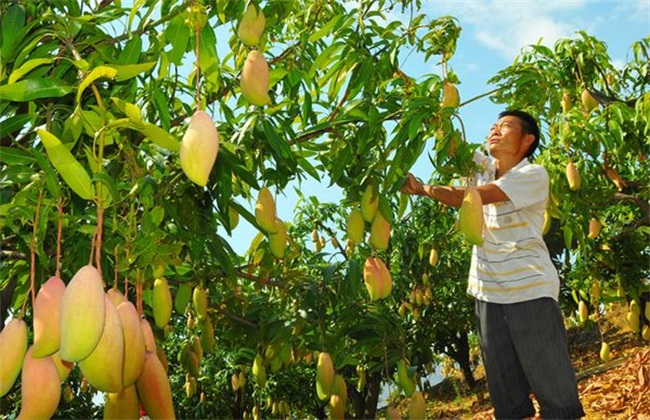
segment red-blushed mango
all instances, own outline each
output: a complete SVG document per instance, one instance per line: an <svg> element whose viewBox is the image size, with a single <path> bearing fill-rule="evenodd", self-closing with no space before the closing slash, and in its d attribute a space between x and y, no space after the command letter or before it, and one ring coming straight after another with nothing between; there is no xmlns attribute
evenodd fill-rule
<svg viewBox="0 0 650 420"><path fill-rule="evenodd" d="M91 265L85 265L77 271L67 286L63 296L61 310L61 339L59 355L64 360L72 362L78 362L86 358L96 347L102 335L104 328L106 309L106 299L103 287L101 275L97 269Z"/></svg>
<svg viewBox="0 0 650 420"><path fill-rule="evenodd" d="M139 401L135 385L133 383L118 393L107 393L106 395L103 416L103 420L136 420L140 419Z"/></svg>
<svg viewBox="0 0 650 420"><path fill-rule="evenodd" d="M318 398L322 401L327 401L330 397L334 382L335 372L331 356L326 352L321 352L318 356L316 376L316 389Z"/></svg>
<svg viewBox="0 0 650 420"><path fill-rule="evenodd" d="M142 373L136 382L136 387L139 399L143 406L147 415L152 419L175 419L170 383L162 364L155 352L147 351L145 355L145 363Z"/></svg>
<svg viewBox="0 0 650 420"><path fill-rule="evenodd" d="M241 41L245 44L251 46L255 46L259 44L262 35L265 27L265 17L261 7L250 2L239 24L237 34Z"/></svg>
<svg viewBox="0 0 650 420"><path fill-rule="evenodd" d="M267 186L263 186L260 190L255 206L255 218L257 223L264 232L271 233L277 233L276 218L276 205L273 197Z"/></svg>
<svg viewBox="0 0 650 420"><path fill-rule="evenodd" d="M8 322L0 333L0 396L7 394L14 384L21 370L28 347L28 340L27 325L24 320L17 318L13 318Z"/></svg>
<svg viewBox="0 0 650 420"><path fill-rule="evenodd" d="M145 350L149 352L156 352L156 342L152 327L146 319L142 318L140 320L140 324L144 339L145 343Z"/></svg>
<svg viewBox="0 0 650 420"><path fill-rule="evenodd" d="M483 243L483 236L482 236L484 220L482 200L478 190L472 187L468 187L465 192L459 211L459 229L460 231L468 242L473 245L479 245Z"/></svg>
<svg viewBox="0 0 650 420"><path fill-rule="evenodd" d="M446 82L443 86L443 90L441 104L442 109L446 107L456 108L459 106L460 102L459 94L457 88L451 82Z"/></svg>
<svg viewBox="0 0 650 420"><path fill-rule="evenodd" d="M329 401L329 414L328 418L334 420L340 420L344 419L344 405L342 399L339 395L332 394Z"/></svg>
<svg viewBox="0 0 650 420"><path fill-rule="evenodd" d="M154 281L152 296L152 306L155 324L159 328L163 328L169 321L171 317L173 302L171 292L167 280L164 278L159 278Z"/></svg>
<svg viewBox="0 0 650 420"><path fill-rule="evenodd" d="M598 107L599 103L587 89L583 89L581 93L581 100L584 107L587 112L591 112L593 110Z"/></svg>
<svg viewBox="0 0 650 420"><path fill-rule="evenodd" d="M378 268L381 281L382 287L380 298L384 298L388 297L391 293L393 284L392 277L389 270L385 264L382 259L377 257L375 261Z"/></svg>
<svg viewBox="0 0 650 420"><path fill-rule="evenodd" d="M50 356L56 367L60 378L62 382L66 381L71 371L74 366L74 364L70 362L64 361L61 359L58 352L56 352Z"/></svg>
<svg viewBox="0 0 650 420"><path fill-rule="evenodd" d="M426 418L426 404L422 393L418 392L414 392L411 397L409 403L409 411L408 409L409 416L409 420L422 420Z"/></svg>
<svg viewBox="0 0 650 420"><path fill-rule="evenodd" d="M206 186L212 169L216 160L219 148L219 139L218 132L214 123L211 118L205 111L197 110L192 117L189 125L183 137L180 145L179 156L182 170L191 181L200 186Z"/></svg>
<svg viewBox="0 0 650 420"><path fill-rule="evenodd" d="M117 309L107 297L105 297L105 326L99 342L90 355L79 362L78 365L89 383L95 388L100 391L117 393L123 389L124 338L124 334L119 314Z"/></svg>
<svg viewBox="0 0 650 420"><path fill-rule="evenodd" d="M280 219L276 217L275 223L276 229L276 233L272 233L268 235L269 245L271 251L273 255L277 258L283 258L285 254L287 241L287 231L285 223Z"/></svg>
<svg viewBox="0 0 650 420"><path fill-rule="evenodd" d="M262 106L270 103L270 98L268 94L269 86L269 66L262 52L255 50L251 50L246 59L241 74L240 86L243 96L251 105Z"/></svg>
<svg viewBox="0 0 650 420"><path fill-rule="evenodd" d="M589 239L594 239L599 235L602 228L602 224L598 219L594 218L592 218L589 223L588 236Z"/></svg>
<svg viewBox="0 0 650 420"><path fill-rule="evenodd" d="M124 350L122 374L123 385L125 388L133 385L142 372L144 365L146 347L145 338L141 324L141 320L133 303L125 301L117 305L117 310L122 326L124 341Z"/></svg>
<svg viewBox="0 0 650 420"><path fill-rule="evenodd" d="M387 412L387 420L401 420L401 416L398 409L394 406L390 405L387 409L386 414Z"/></svg>
<svg viewBox="0 0 650 420"><path fill-rule="evenodd" d="M384 286L381 272L377 262L377 258L373 257L368 257L364 265L363 274L364 282L370 297L371 301L375 301L379 299L383 296L383 292Z"/></svg>
<svg viewBox="0 0 650 420"><path fill-rule="evenodd" d="M574 162L570 161L566 166L565 171L569 186L570 190L573 191L580 189L581 183L581 179L580 174Z"/></svg>
<svg viewBox="0 0 650 420"><path fill-rule="evenodd" d="M58 351L60 344L60 322L61 306L64 292L66 287L64 282L56 276L52 276L42 285L38 292L34 302L33 313L33 329L34 335L32 352L34 357L38 358L48 356Z"/></svg>
<svg viewBox="0 0 650 420"><path fill-rule="evenodd" d="M53 416L58 406L61 396L61 383L58 371L51 357L35 358L32 355L32 349L30 346L25 356L22 368L21 383L21 409L17 419L48 419Z"/></svg>
<svg viewBox="0 0 650 420"><path fill-rule="evenodd" d="M369 240L369 244L375 248L381 250L385 250L388 248L390 237L390 224L383 215L381 211L377 211L372 221L370 235Z"/></svg>
<svg viewBox="0 0 650 420"><path fill-rule="evenodd" d="M207 295L205 289L200 286L196 286L193 291L193 297L192 295L194 309L197 316L200 321L207 316L207 307L208 309Z"/></svg>
<svg viewBox="0 0 650 420"><path fill-rule="evenodd" d="M119 304L127 300L126 298L119 289L113 287L106 291L106 295L113 304L116 308Z"/></svg>
<svg viewBox="0 0 650 420"><path fill-rule="evenodd" d="M369 183L366 187L362 196L361 201L361 213L364 220L368 222L372 222L378 210L379 202L379 195L377 187L374 183Z"/></svg>

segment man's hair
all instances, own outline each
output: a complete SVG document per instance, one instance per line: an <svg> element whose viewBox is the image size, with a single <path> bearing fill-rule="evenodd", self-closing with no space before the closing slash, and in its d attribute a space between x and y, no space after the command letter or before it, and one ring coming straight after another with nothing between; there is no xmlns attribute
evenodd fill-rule
<svg viewBox="0 0 650 420"><path fill-rule="evenodd" d="M512 116L517 117L520 121L522 126L522 130L524 134L531 134L535 137L524 157L531 157L536 150L539 144L540 137L540 133L537 121L533 116L526 112L518 110L507 110L499 113L499 118L506 116Z"/></svg>

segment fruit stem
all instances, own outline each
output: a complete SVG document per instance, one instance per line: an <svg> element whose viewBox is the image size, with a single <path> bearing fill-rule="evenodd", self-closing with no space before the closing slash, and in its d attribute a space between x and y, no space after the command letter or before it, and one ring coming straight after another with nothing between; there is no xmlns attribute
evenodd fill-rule
<svg viewBox="0 0 650 420"><path fill-rule="evenodd" d="M63 215L63 198L64 197L60 196L58 202L58 216L57 239L56 261L55 276L60 278L61 274L60 275L61 263L61 249L62 237Z"/></svg>
<svg viewBox="0 0 650 420"><path fill-rule="evenodd" d="M33 227L33 233L30 245L30 256L31 260L30 275L30 289L32 301L32 307L34 304L36 296L35 288L36 264L36 254L35 250L38 239L38 230L40 214L40 210L43 198L44 190L41 190L38 200L34 218ZM23 318L26 308L26 304L28 299L26 298L23 304L19 318Z"/></svg>
<svg viewBox="0 0 650 420"><path fill-rule="evenodd" d="M200 58L200 29L198 28L196 29L195 44L196 66L196 101L198 110L202 110L200 95L200 79L201 75Z"/></svg>

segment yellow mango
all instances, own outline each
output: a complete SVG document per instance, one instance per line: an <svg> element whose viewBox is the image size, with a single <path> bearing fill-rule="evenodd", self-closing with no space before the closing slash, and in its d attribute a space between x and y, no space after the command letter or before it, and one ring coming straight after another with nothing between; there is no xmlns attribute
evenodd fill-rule
<svg viewBox="0 0 650 420"><path fill-rule="evenodd" d="M335 394L332 394L329 401L329 414L328 418L334 420L340 420L344 419L344 405L340 396Z"/></svg>
<svg viewBox="0 0 650 420"><path fill-rule="evenodd" d="M265 27L265 16L260 6L250 3L249 4L239 24L237 34L241 41L245 44L250 46L254 46L258 45Z"/></svg>
<svg viewBox="0 0 650 420"><path fill-rule="evenodd" d="M163 328L169 321L171 317L173 302L171 292L169 288L167 280L164 278L159 278L154 281L152 296L152 303L155 325L159 328Z"/></svg>
<svg viewBox="0 0 650 420"><path fill-rule="evenodd" d="M592 218L589 223L589 227L588 236L589 239L594 239L599 235L602 228L602 224L598 219L594 218Z"/></svg>
<svg viewBox="0 0 650 420"><path fill-rule="evenodd" d="M268 187L265 186L260 189L255 208L255 215L256 221L262 230L268 233L277 233L276 218L276 205L272 195Z"/></svg>
<svg viewBox="0 0 650 420"><path fill-rule="evenodd" d="M393 283L391 274L387 267L381 258L375 258L375 261L378 268L381 281L382 285L382 289L381 293L380 298L386 298L391 294L392 290Z"/></svg>
<svg viewBox="0 0 650 420"><path fill-rule="evenodd" d="M116 393L109 393L106 395L103 413L103 420L136 420L140 419L139 401L135 385L133 384Z"/></svg>
<svg viewBox="0 0 650 420"><path fill-rule="evenodd" d="M348 393L347 392L347 386L343 375L339 374L335 374L331 392L332 395L338 395L341 399L341 403L344 408L347 406Z"/></svg>
<svg viewBox="0 0 650 420"><path fill-rule="evenodd" d="M208 179L217 157L219 146L219 139L218 132L214 123L209 115L205 111L199 110L193 114L188 127L182 139L180 146L179 155L181 167L186 176L193 182L199 186L203 186L207 185Z"/></svg>
<svg viewBox="0 0 650 420"><path fill-rule="evenodd" d="M638 301L634 299L630 301L629 308L630 312L634 314L635 316L639 316L641 313L641 307L638 302Z"/></svg>
<svg viewBox="0 0 650 420"><path fill-rule="evenodd" d="M22 319L14 318L8 322L0 333L0 396L7 394L14 384L21 370L26 353L28 349L28 341L27 324Z"/></svg>
<svg viewBox="0 0 650 420"><path fill-rule="evenodd" d="M628 311L626 315L627 324L631 331L636 333L640 331L640 316L631 311Z"/></svg>
<svg viewBox="0 0 650 420"><path fill-rule="evenodd" d="M334 381L335 373L333 363L330 356L327 352L321 352L318 357L316 376L316 389L318 398L322 401L327 401L330 397Z"/></svg>
<svg viewBox="0 0 650 420"><path fill-rule="evenodd" d="M390 224L384 217L381 211L377 211L371 225L371 230L369 240L369 244L375 248L381 250L385 250L388 248L390 237Z"/></svg>
<svg viewBox="0 0 650 420"><path fill-rule="evenodd" d="M62 299L65 291L65 283L58 277L52 276L42 285L38 292L34 302L33 313L33 330L34 334L33 349L33 357L37 358L51 355L59 350L60 342L60 319Z"/></svg>
<svg viewBox="0 0 650 420"><path fill-rule="evenodd" d="M587 112L591 112L593 110L598 107L599 103L598 102L591 94L587 89L583 89L581 93L581 100L583 105Z"/></svg>
<svg viewBox="0 0 650 420"><path fill-rule="evenodd" d="M262 106L270 103L270 98L268 94L269 86L269 69L267 61L262 52L255 50L251 50L246 59L241 73L240 86L242 94L251 105Z"/></svg>
<svg viewBox="0 0 650 420"><path fill-rule="evenodd" d="M579 315L580 321L581 323L585 323L588 319L588 315L589 313L588 308L585 302L586 301L580 300L579 303Z"/></svg>
<svg viewBox="0 0 650 420"><path fill-rule="evenodd" d="M146 347L145 336L141 324L140 318L134 305L130 301L125 301L117 305L116 309L121 322L123 332L124 344L123 369L122 367L123 377L123 385L125 388L133 385L141 373L144 365Z"/></svg>
<svg viewBox="0 0 650 420"><path fill-rule="evenodd" d="M257 354L253 361L252 372L254 378L256 382L262 389L265 385L267 380L266 368L264 364L264 358L259 354Z"/></svg>
<svg viewBox="0 0 650 420"><path fill-rule="evenodd" d="M61 384L59 374L55 365L50 357L34 358L32 354L32 349L30 346L25 356L22 368L21 383L21 409L17 419L23 420L34 419L48 419L53 416L58 406L61 396Z"/></svg>
<svg viewBox="0 0 650 420"><path fill-rule="evenodd" d="M61 308L61 339L59 355L64 360L72 362L78 362L88 357L98 344L104 329L106 311L105 307L106 301L101 275L97 269L91 265L85 265L77 271L67 286L63 296Z"/></svg>
<svg viewBox="0 0 650 420"><path fill-rule="evenodd" d="M607 362L611 359L609 343L603 341L601 344L601 349L599 354L602 361Z"/></svg>
<svg viewBox="0 0 650 420"><path fill-rule="evenodd" d="M143 335L145 342L145 350L147 351L156 352L156 342L154 334L151 326L149 322L144 318L140 318L140 324Z"/></svg>
<svg viewBox="0 0 650 420"><path fill-rule="evenodd" d="M642 333L642 338L647 341L650 341L650 326L646 324L646 325L643 326Z"/></svg>
<svg viewBox="0 0 650 420"><path fill-rule="evenodd" d="M148 416L152 419L175 419L175 416L171 392L171 387L163 366L156 353L147 351L145 355L144 369L136 382L136 387L139 398Z"/></svg>
<svg viewBox="0 0 650 420"><path fill-rule="evenodd" d="M374 301L382 298L384 289L383 278L379 267L377 263L378 258L372 257L368 257L364 265L363 274L364 282L369 294L371 301Z"/></svg>
<svg viewBox="0 0 650 420"><path fill-rule="evenodd" d="M285 254L286 247L287 241L287 231L285 223L281 219L275 218L276 233L271 233L268 237L269 242L269 246L273 255L278 258L283 258Z"/></svg>
<svg viewBox="0 0 650 420"><path fill-rule="evenodd" d="M71 371L74 366L72 362L63 361L60 357L58 352L57 352L49 356L53 361L56 367L60 377L61 381L66 381Z"/></svg>
<svg viewBox="0 0 650 420"><path fill-rule="evenodd" d="M347 226L347 235L350 240L357 244L363 242L365 226L365 223L363 218L362 213L359 209L352 209L348 217Z"/></svg>
<svg viewBox="0 0 650 420"><path fill-rule="evenodd" d="M100 391L117 393L123 389L123 385L124 337L123 329L117 309L107 297L105 297L105 326L101 338L94 350L85 358L78 363L82 372L90 384L95 388Z"/></svg>
<svg viewBox="0 0 650 420"><path fill-rule="evenodd" d="M233 391L237 391L240 387L241 385L239 380L239 376L237 373L233 373L231 377L231 384Z"/></svg>
<svg viewBox="0 0 650 420"><path fill-rule="evenodd" d="M368 222L372 222L378 210L379 200L379 195L376 184L370 183L366 187L362 196L361 201L361 211L363 219Z"/></svg>
<svg viewBox="0 0 650 420"><path fill-rule="evenodd" d="M459 212L459 229L460 231L468 242L473 245L479 245L483 243L483 238L482 234L484 221L482 200L478 191L472 187L468 187L465 192Z"/></svg>
<svg viewBox="0 0 650 420"><path fill-rule="evenodd" d="M408 412L409 414L409 420L421 420L426 418L426 404L422 393L418 392L414 392L410 399Z"/></svg>
<svg viewBox="0 0 650 420"><path fill-rule="evenodd" d="M437 264L439 260L439 256L438 252L436 248L432 248L430 252L429 259L429 264L433 267L435 267Z"/></svg>
<svg viewBox="0 0 650 420"><path fill-rule="evenodd" d="M581 183L581 178L576 166L571 160L566 166L565 171L569 186L570 190L573 191L580 189Z"/></svg>
<svg viewBox="0 0 650 420"><path fill-rule="evenodd" d="M460 100L457 88L450 82L446 82L443 86L443 94L441 104L441 108L449 107L456 108L460 105Z"/></svg>
<svg viewBox="0 0 650 420"><path fill-rule="evenodd" d="M561 104L563 112L566 113L572 108L572 102L570 93L568 91L564 91L562 97Z"/></svg>
<svg viewBox="0 0 650 420"><path fill-rule="evenodd" d="M647 321L650 321L650 301L649 301L645 303L644 311L644 315Z"/></svg>
<svg viewBox="0 0 650 420"><path fill-rule="evenodd" d="M200 286L195 286L192 297L195 311L199 321L207 316L207 310L208 304L206 291Z"/></svg>

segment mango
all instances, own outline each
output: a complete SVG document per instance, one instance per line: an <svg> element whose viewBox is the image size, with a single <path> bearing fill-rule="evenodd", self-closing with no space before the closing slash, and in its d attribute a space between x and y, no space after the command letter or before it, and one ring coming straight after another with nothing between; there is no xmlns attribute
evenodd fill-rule
<svg viewBox="0 0 650 420"><path fill-rule="evenodd" d="M590 292L592 302L596 303L599 301L601 293L599 281L595 280L591 283Z"/></svg>
<svg viewBox="0 0 650 420"><path fill-rule="evenodd" d="M590 239L594 239L599 235L602 228L602 224L598 219L594 218L592 218L589 223L588 238Z"/></svg>
<svg viewBox="0 0 650 420"><path fill-rule="evenodd" d="M392 405L387 408L387 420L401 420L401 416L398 409Z"/></svg>
<svg viewBox="0 0 650 420"><path fill-rule="evenodd" d="M52 276L42 285L37 294L34 302L33 313L33 330L34 334L33 349L33 357L39 358L51 355L59 350L60 342L60 319L62 299L65 291L65 283L58 277Z"/></svg>
<svg viewBox="0 0 650 420"><path fill-rule="evenodd" d="M611 359L609 343L602 341L601 346L600 352L599 354L602 361L607 362Z"/></svg>
<svg viewBox="0 0 650 420"><path fill-rule="evenodd" d="M361 365L356 365L356 370L358 378L357 385L357 389L362 392L363 392L364 389L366 384L366 372L365 367Z"/></svg>
<svg viewBox="0 0 650 420"><path fill-rule="evenodd" d="M145 343L145 350L147 351L156 352L156 342L154 334L150 324L146 319L140 317L140 325L143 335Z"/></svg>
<svg viewBox="0 0 650 420"><path fill-rule="evenodd" d="M411 397L414 392L416 388L416 384L413 378L409 375L406 360L402 358L397 363L397 368L398 384L405 393L407 397Z"/></svg>
<svg viewBox="0 0 650 420"><path fill-rule="evenodd" d="M174 298L174 309L180 314L184 314L188 304L192 297L192 289L189 285L185 283L181 283L176 291Z"/></svg>
<svg viewBox="0 0 650 420"><path fill-rule="evenodd" d="M72 362L78 362L88 357L98 344L103 332L106 313L106 300L101 275L97 269L91 265L85 265L77 271L67 286L63 296L61 307L61 339L59 355L64 360Z"/></svg>
<svg viewBox="0 0 650 420"><path fill-rule="evenodd" d="M74 366L72 362L63 361L60 357L58 352L57 352L49 356L53 361L57 369L61 381L66 381L71 371Z"/></svg>
<svg viewBox="0 0 650 420"><path fill-rule="evenodd" d="M564 113L567 113L572 107L572 102L570 93L568 91L564 91L562 96L561 103L562 109Z"/></svg>
<svg viewBox="0 0 650 420"><path fill-rule="evenodd" d="M277 233L276 218L276 205L273 197L268 187L265 186L260 189L255 208L255 218L257 223L264 232L271 233Z"/></svg>
<svg viewBox="0 0 650 420"><path fill-rule="evenodd" d="M549 211L545 209L544 215L542 231L542 235L546 235L550 230L552 222L552 219Z"/></svg>
<svg viewBox="0 0 650 420"><path fill-rule="evenodd" d="M78 363L81 371L92 386L100 391L117 393L123 389L123 375L122 377L124 358L124 334L117 308L105 296L105 326L101 338L94 350L85 358Z"/></svg>
<svg viewBox="0 0 650 420"><path fill-rule="evenodd" d="M229 206L228 209L229 226L231 230L235 229L237 226L239 222L239 214L237 210L232 206Z"/></svg>
<svg viewBox="0 0 650 420"><path fill-rule="evenodd" d="M21 409L17 419L48 419L53 416L58 406L61 396L61 384L59 374L55 365L51 357L35 358L33 356L32 347L30 347L25 356L22 368L21 383Z"/></svg>
<svg viewBox="0 0 650 420"><path fill-rule="evenodd" d="M358 244L362 242L364 237L365 223L362 214L360 210L355 208L350 211L347 222L347 237L355 243Z"/></svg>
<svg viewBox="0 0 650 420"><path fill-rule="evenodd" d="M257 106L262 106L270 103L270 98L268 94L269 86L269 69L267 61L262 52L255 50L251 50L246 59L241 73L240 86L243 97L251 104Z"/></svg>
<svg viewBox="0 0 650 420"><path fill-rule="evenodd" d="M581 323L585 323L588 319L588 315L589 313L588 308L585 302L586 301L580 300L578 305L579 309L579 311L578 309L580 321Z"/></svg>
<svg viewBox="0 0 650 420"><path fill-rule="evenodd" d="M136 387L139 398L148 416L152 419L175 419L174 407L173 406L170 383L163 366L156 353L147 351L145 355L144 369L136 382Z"/></svg>
<svg viewBox="0 0 650 420"><path fill-rule="evenodd" d="M644 317L645 315L646 320L650 322L650 301L649 301L645 303L644 308Z"/></svg>
<svg viewBox="0 0 650 420"><path fill-rule="evenodd" d="M171 316L173 303L170 289L167 280L164 278L157 278L154 282L152 296L152 305L155 324L158 328L162 328L168 323Z"/></svg>
<svg viewBox="0 0 650 420"><path fill-rule="evenodd" d="M258 45L265 27L265 16L261 8L257 5L249 3L239 24L237 32L238 36L243 43L249 46L254 46Z"/></svg>
<svg viewBox="0 0 650 420"><path fill-rule="evenodd" d="M581 178L576 166L571 160L566 166L565 171L569 186L570 190L573 191L580 189L581 183Z"/></svg>
<svg viewBox="0 0 650 420"><path fill-rule="evenodd" d="M277 258L283 258L285 254L286 247L287 241L287 231L285 223L281 219L275 218L276 233L272 233L268 235L269 245L270 249L273 255Z"/></svg>
<svg viewBox="0 0 650 420"><path fill-rule="evenodd" d="M642 338L647 341L650 341L650 326L646 324L646 325L643 326L642 331Z"/></svg>
<svg viewBox="0 0 650 420"><path fill-rule="evenodd" d="M426 418L426 404L422 393L418 392L414 392L410 398L408 411L409 415L409 420L422 420Z"/></svg>
<svg viewBox="0 0 650 420"><path fill-rule="evenodd" d="M390 237L390 223L386 220L381 211L377 211L371 225L371 230L369 240L369 244L375 248L381 250L385 250L388 248Z"/></svg>
<svg viewBox="0 0 650 420"><path fill-rule="evenodd" d="M180 146L179 155L181 167L186 176L193 182L200 186L206 186L212 169L216 160L219 148L219 139L218 132L214 123L211 118L205 111L197 110L192 117L189 125L182 139Z"/></svg>
<svg viewBox="0 0 650 420"><path fill-rule="evenodd" d="M116 308L119 304L127 300L126 298L119 289L113 287L106 291L106 295L113 304Z"/></svg>
<svg viewBox="0 0 650 420"><path fill-rule="evenodd" d="M195 311L199 321L207 316L207 307L208 307L206 290L200 286L196 286L194 289L192 298Z"/></svg>
<svg viewBox="0 0 650 420"><path fill-rule="evenodd" d="M214 352L216 343L214 329L210 316L204 318L201 322L201 335L200 339L202 348L204 352L209 354Z"/></svg>
<svg viewBox="0 0 650 420"><path fill-rule="evenodd" d="M128 387L134 384L137 379L140 375L144 367L145 353L146 349L145 336L141 324L141 320L133 303L126 301L119 304L116 309L121 322L122 327L124 344L122 373L123 387Z"/></svg>
<svg viewBox="0 0 650 420"><path fill-rule="evenodd" d="M233 391L237 391L240 387L241 385L239 380L239 376L237 373L233 373L231 377L231 384Z"/></svg>
<svg viewBox="0 0 650 420"><path fill-rule="evenodd" d="M626 315L627 324L631 331L636 333L640 331L640 316L631 311L628 311Z"/></svg>
<svg viewBox="0 0 650 420"><path fill-rule="evenodd" d="M333 363L330 355L326 352L320 352L317 363L316 380L316 389L318 398L322 401L327 401L330 397L334 381L335 373Z"/></svg>
<svg viewBox="0 0 650 420"><path fill-rule="evenodd" d="M339 374L335 374L331 392L332 395L338 395L341 399L341 403L344 408L347 406L348 393L347 392L347 386L343 375Z"/></svg>
<svg viewBox="0 0 650 420"><path fill-rule="evenodd" d="M198 358L200 364L204 354L204 351L200 338L196 336L193 336L190 340L191 347L192 351L194 351Z"/></svg>
<svg viewBox="0 0 650 420"><path fill-rule="evenodd" d="M369 183L366 187L362 196L361 201L361 213L364 220L368 222L372 222L378 209L379 203L379 195L377 187L374 183Z"/></svg>
<svg viewBox="0 0 650 420"><path fill-rule="evenodd" d="M639 316L641 313L641 307L638 302L638 301L634 299L630 301L629 306L629 311L635 315L635 316Z"/></svg>
<svg viewBox="0 0 650 420"><path fill-rule="evenodd" d="M21 370L26 353L28 349L28 341L27 324L22 319L14 318L8 322L0 333L0 396L6 395L13 386Z"/></svg>
<svg viewBox="0 0 650 420"><path fill-rule="evenodd" d="M429 264L433 267L435 267L437 264L439 260L439 256L438 252L436 248L432 248L430 251L429 260Z"/></svg>
<svg viewBox="0 0 650 420"><path fill-rule="evenodd" d="M375 301L379 299L383 296L383 290L384 288L383 279L375 257L368 257L364 265L363 274L364 282L370 297L371 301Z"/></svg>
<svg viewBox="0 0 650 420"><path fill-rule="evenodd" d="M453 108L457 108L460 104L460 100L457 88L450 82L446 82L443 86L443 91L441 104L441 108L449 107Z"/></svg>
<svg viewBox="0 0 650 420"><path fill-rule="evenodd" d="M264 364L264 358L259 354L257 354L254 359L252 369L252 373L255 380L258 385L263 388L265 386L267 379L266 368Z"/></svg>
<svg viewBox="0 0 650 420"><path fill-rule="evenodd" d="M584 107L587 112L591 112L593 110L598 107L599 103L586 88L581 93L581 100Z"/></svg>
<svg viewBox="0 0 650 420"><path fill-rule="evenodd" d="M196 378L191 376L186 376L186 381L184 386L185 388L186 393L186 397L189 399L193 397L196 393L197 392L198 384Z"/></svg>
<svg viewBox="0 0 650 420"><path fill-rule="evenodd" d="M106 395L103 413L103 420L126 420L131 419L136 420L140 419L139 401L135 385L133 384L116 393L107 393Z"/></svg>
<svg viewBox="0 0 650 420"><path fill-rule="evenodd" d="M468 242L473 245L479 245L483 243L483 236L482 236L484 220L482 200L478 190L472 187L468 187L465 192L459 211L459 229L460 231Z"/></svg>
<svg viewBox="0 0 650 420"><path fill-rule="evenodd" d="M335 394L332 394L329 401L329 414L328 418L334 420L340 420L344 419L344 405L340 396Z"/></svg>

